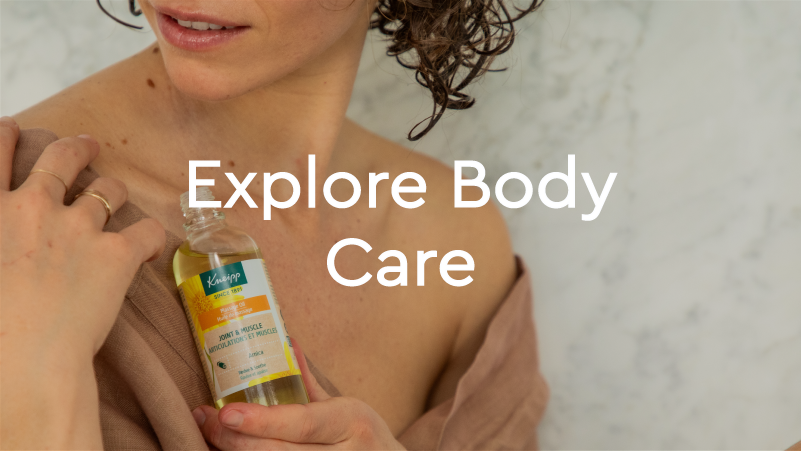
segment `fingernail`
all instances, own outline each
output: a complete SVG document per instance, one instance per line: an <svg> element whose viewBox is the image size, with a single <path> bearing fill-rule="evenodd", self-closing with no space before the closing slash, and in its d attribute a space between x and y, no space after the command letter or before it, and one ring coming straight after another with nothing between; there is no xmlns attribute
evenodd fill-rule
<svg viewBox="0 0 801 451"><path fill-rule="evenodd" d="M13 118L12 118L8 116L4 116L0 117L0 122L11 123L16 123Z"/></svg>
<svg viewBox="0 0 801 451"><path fill-rule="evenodd" d="M201 407L199 407L194 410L193 410L192 414L198 426L202 426L205 422L206 416Z"/></svg>
<svg viewBox="0 0 801 451"><path fill-rule="evenodd" d="M83 135L78 135L78 138L86 139L90 140L95 141L93 137L87 134L81 134Z"/></svg>
<svg viewBox="0 0 801 451"><path fill-rule="evenodd" d="M230 427L238 427L242 425L244 418L243 414L236 410L229 410L221 419L220 417L220 422L224 425Z"/></svg>

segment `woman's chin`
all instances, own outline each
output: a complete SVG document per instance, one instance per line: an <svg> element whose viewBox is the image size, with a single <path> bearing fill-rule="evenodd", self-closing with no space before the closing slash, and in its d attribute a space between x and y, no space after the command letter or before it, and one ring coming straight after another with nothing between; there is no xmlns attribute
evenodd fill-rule
<svg viewBox="0 0 801 451"><path fill-rule="evenodd" d="M186 96L197 100L206 101L222 101L234 98L246 93L253 88L249 86L244 86L236 81L223 77L197 71L191 71L174 73L173 71L168 70L168 74L172 84L179 92Z"/></svg>
<svg viewBox="0 0 801 451"><path fill-rule="evenodd" d="M227 87L225 84L217 84L213 83L207 84L194 82L190 83L174 83L174 85L181 94L196 100L211 102L224 101L238 97L246 92Z"/></svg>

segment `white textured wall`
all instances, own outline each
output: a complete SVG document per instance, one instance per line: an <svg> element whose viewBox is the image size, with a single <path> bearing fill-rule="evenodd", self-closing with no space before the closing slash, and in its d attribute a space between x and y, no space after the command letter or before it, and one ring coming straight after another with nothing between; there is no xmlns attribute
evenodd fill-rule
<svg viewBox="0 0 801 451"><path fill-rule="evenodd" d="M613 171L620 173L601 216L591 224L580 221L580 214L591 211L590 199L579 177L577 209L549 210L535 197L526 208L505 212L518 251L532 268L543 367L552 389L552 399L540 431L544 449L762 449L786 447L801 438L801 121L801 3L741 1L709 2L575 2L548 0L540 12L526 21L514 51L501 61L513 68L506 73L492 74L472 91L479 100L474 110L450 113L424 142L408 144L451 165L454 159L475 159L484 163L492 180L509 171L525 172L536 183L548 171L565 171L568 152L577 155L577 172L590 172L597 186ZM3 114L12 114L152 42L149 34L128 31L102 16L91 1L1 1L0 108ZM373 35L365 53L349 116L371 129L401 143L410 126L427 115L430 101L410 77L385 56L378 35Z"/></svg>

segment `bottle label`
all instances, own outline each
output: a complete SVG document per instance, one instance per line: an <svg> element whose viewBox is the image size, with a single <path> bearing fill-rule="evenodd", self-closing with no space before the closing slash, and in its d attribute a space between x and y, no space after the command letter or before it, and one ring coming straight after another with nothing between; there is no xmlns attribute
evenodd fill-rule
<svg viewBox="0 0 801 451"><path fill-rule="evenodd" d="M179 288L210 386L216 400L258 384L283 377L301 374L278 306L262 259L252 259L234 263L207 271L185 280Z"/></svg>

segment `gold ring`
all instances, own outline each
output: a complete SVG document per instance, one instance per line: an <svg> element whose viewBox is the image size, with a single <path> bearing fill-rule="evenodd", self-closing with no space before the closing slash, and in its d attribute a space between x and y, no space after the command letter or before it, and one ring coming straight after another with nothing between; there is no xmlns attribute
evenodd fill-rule
<svg viewBox="0 0 801 451"><path fill-rule="evenodd" d="M75 200L76 199L81 196L85 195L90 196L100 201L104 205L107 216L104 225L107 224L112 214L112 210L110 205L107 199L99 192L90 188L79 193L75 196Z"/></svg>
<svg viewBox="0 0 801 451"><path fill-rule="evenodd" d="M48 174L58 179L63 185L66 191L70 190L69 189L67 185L67 184L62 177L55 173L47 170L41 169L33 169L35 170L30 171L29 175L36 173L41 173Z"/></svg>

